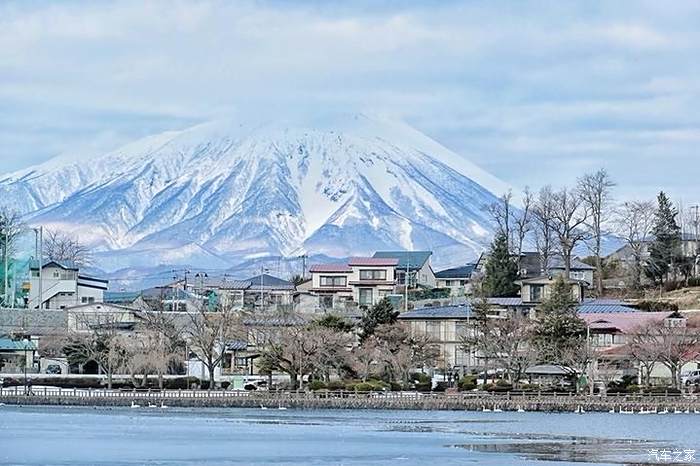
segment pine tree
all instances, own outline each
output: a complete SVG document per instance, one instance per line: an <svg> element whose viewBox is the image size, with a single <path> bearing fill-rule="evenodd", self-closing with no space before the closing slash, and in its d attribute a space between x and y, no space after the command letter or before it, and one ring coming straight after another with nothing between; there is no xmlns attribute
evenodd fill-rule
<svg viewBox="0 0 700 466"><path fill-rule="evenodd" d="M378 302L378 303L364 311L359 324L361 331L361 337L363 340L374 334L375 329L380 325L387 324L392 324L396 322L399 312L394 310L394 308L388 298L384 298Z"/></svg>
<svg viewBox="0 0 700 466"><path fill-rule="evenodd" d="M537 351L539 361L543 363L556 364L567 366L575 366L580 358L585 358L586 323L576 314L577 303L573 298L570 286L561 275L556 279L549 297L537 309L538 319L533 332L533 343Z"/></svg>
<svg viewBox="0 0 700 466"><path fill-rule="evenodd" d="M677 209L673 206L664 192L660 192L658 196L658 206L655 215L654 225L652 231L653 239L649 247L649 258L645 270L646 275L655 282L659 282L663 283L668 280L669 273L673 270L675 261L680 254L681 240L681 230L676 221L678 213Z"/></svg>
<svg viewBox="0 0 700 466"><path fill-rule="evenodd" d="M499 233L494 239L491 248L488 261L485 268L485 276L483 284L484 291L488 296L497 297L517 296L518 288L515 282L518 277L518 272L517 263L511 257L508 245L507 237L503 233Z"/></svg>

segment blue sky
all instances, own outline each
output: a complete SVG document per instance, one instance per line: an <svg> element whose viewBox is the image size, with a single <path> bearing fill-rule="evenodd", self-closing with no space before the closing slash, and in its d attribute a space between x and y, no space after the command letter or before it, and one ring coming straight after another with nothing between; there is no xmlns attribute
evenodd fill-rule
<svg viewBox="0 0 700 466"><path fill-rule="evenodd" d="M543 2L442 1L438 2L243 2L193 1L57 2L25 1L0 3L0 172L12 171L63 153L91 154L110 149L141 136L225 116L273 115L292 112L361 111L381 112L401 118L515 186L570 183L583 171L606 167L618 183L618 198L647 197L662 188L686 202L700 201L700 111L700 2L671 1Z"/></svg>

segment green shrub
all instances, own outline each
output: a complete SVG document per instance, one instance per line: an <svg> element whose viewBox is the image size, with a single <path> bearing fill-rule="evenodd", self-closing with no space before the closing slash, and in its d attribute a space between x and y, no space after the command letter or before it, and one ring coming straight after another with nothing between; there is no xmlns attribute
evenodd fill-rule
<svg viewBox="0 0 700 466"><path fill-rule="evenodd" d="M377 391L383 391L390 390L392 386L388 383L384 381L380 380L370 380L369 382L372 386L372 390Z"/></svg>
<svg viewBox="0 0 700 466"><path fill-rule="evenodd" d="M323 381L319 380L312 380L307 386L310 390L315 391L328 388L327 387L326 385Z"/></svg>
<svg viewBox="0 0 700 466"><path fill-rule="evenodd" d="M345 390L346 388L346 384L344 381L338 380L334 380L336 381L331 381L326 384L326 388L330 390Z"/></svg>
<svg viewBox="0 0 700 466"><path fill-rule="evenodd" d="M460 379L458 383L458 387L462 390L467 391L473 390L478 387L476 381L477 377L473 375L465 375Z"/></svg>
<svg viewBox="0 0 700 466"><path fill-rule="evenodd" d="M448 387L449 389L449 384L450 383L441 381L442 382L437 382L435 387L433 390L433 391L438 392L444 392Z"/></svg>
<svg viewBox="0 0 700 466"><path fill-rule="evenodd" d="M523 384L519 386L518 387L519 390L528 391L536 391L540 389L540 386L536 384Z"/></svg>
<svg viewBox="0 0 700 466"><path fill-rule="evenodd" d="M372 383L366 382L361 382L359 383L354 385L354 390L358 392L368 392L373 391L374 387Z"/></svg>

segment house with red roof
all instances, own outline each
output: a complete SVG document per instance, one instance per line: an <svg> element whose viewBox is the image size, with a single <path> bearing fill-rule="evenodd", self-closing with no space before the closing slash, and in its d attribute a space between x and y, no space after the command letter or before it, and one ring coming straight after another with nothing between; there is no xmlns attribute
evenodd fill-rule
<svg viewBox="0 0 700 466"><path fill-rule="evenodd" d="M328 309L344 307L349 303L354 303L360 306L372 306L388 295L393 293L396 280L396 268L399 262L397 258L357 257L348 259L347 263L325 264L317 264L310 266L311 286L308 290L320 297L320 307Z"/></svg>

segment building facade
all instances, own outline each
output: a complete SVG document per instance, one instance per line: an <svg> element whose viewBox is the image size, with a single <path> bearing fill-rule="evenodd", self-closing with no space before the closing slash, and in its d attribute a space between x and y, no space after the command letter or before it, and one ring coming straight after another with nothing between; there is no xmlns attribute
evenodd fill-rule
<svg viewBox="0 0 700 466"><path fill-rule="evenodd" d="M78 265L56 261L44 262L40 273L38 263L33 263L30 267L30 291L27 306L31 309L64 309L71 306L103 302L104 293L108 288L108 280L93 277L80 273Z"/></svg>

